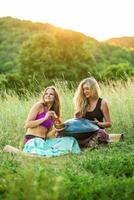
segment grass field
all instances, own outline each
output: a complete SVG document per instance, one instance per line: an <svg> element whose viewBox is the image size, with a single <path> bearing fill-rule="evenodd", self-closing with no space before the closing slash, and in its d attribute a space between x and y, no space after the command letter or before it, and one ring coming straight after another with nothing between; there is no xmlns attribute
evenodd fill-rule
<svg viewBox="0 0 134 200"><path fill-rule="evenodd" d="M106 85L101 85L103 97L106 98L109 104L111 116L113 124L111 128L107 130L110 133L124 133L124 140L119 142L108 144L110 145L101 146L97 149L92 150L86 149L78 155L70 154L58 157L47 158L43 157L39 158L33 157L27 157L20 155L14 155L1 152L0 155L0 200L71 200L75 199L80 200L132 200L134 196L134 82L129 80L126 84L118 83ZM23 137L25 133L24 122L30 108L37 99L37 95L28 93L24 98L19 98L16 94L12 93L8 94L5 92L0 100L0 149L3 149L4 145L9 144L21 149L23 144ZM56 85L60 91L62 99L62 119L63 121L69 118L72 118L74 113L72 99L74 90L69 90L66 84L60 83L56 83Z"/></svg>

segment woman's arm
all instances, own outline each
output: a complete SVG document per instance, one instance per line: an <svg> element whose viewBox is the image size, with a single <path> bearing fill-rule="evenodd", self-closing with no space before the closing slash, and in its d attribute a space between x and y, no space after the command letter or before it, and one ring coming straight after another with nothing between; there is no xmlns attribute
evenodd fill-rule
<svg viewBox="0 0 134 200"><path fill-rule="evenodd" d="M26 120L25 124L25 128L32 128L36 127L46 120L50 117L54 115L55 112L53 111L48 111L45 116L46 117L40 118L42 119L35 120L37 115L41 110L42 106L41 103L36 103L31 109Z"/></svg>
<svg viewBox="0 0 134 200"><path fill-rule="evenodd" d="M82 118L82 114L80 112L76 112L74 115L74 117L79 119Z"/></svg>
<svg viewBox="0 0 134 200"><path fill-rule="evenodd" d="M105 121L103 122L99 122L97 123L100 127L105 128L111 127L112 124L110 115L108 106L107 102L103 99L101 103L101 109L103 113Z"/></svg>

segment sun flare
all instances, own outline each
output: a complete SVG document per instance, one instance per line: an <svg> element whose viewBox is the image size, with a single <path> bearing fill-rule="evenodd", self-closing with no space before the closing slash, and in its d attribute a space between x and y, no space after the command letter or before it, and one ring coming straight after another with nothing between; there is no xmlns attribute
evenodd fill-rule
<svg viewBox="0 0 134 200"><path fill-rule="evenodd" d="M134 17L133 6L133 0L108 0L110 1L104 0L100 0L102 1L96 0L27 0L1 0L0 13L0 17L6 16L10 16L15 17L21 19L29 20L37 22L49 23L62 28L78 31L95 38L95 39L102 40L107 39L112 37L129 36L134 36L134 30L132 26Z"/></svg>

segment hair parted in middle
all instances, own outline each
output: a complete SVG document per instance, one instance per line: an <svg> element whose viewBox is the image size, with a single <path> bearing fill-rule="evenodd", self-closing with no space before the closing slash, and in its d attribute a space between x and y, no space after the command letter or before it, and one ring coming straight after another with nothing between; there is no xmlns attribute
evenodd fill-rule
<svg viewBox="0 0 134 200"><path fill-rule="evenodd" d="M59 94L59 93L55 86L49 86L44 89L46 90L44 90L41 98L44 105L46 106L47 104L44 100L45 93L46 93L48 89L52 89L54 92L54 100L53 104L50 109L51 110L55 111L55 112L60 118L61 104Z"/></svg>
<svg viewBox="0 0 134 200"><path fill-rule="evenodd" d="M94 77L89 77L84 79L83 79L78 86L78 87L75 93L73 100L75 107L76 113L80 113L83 117L85 115L87 107L91 104L90 103L89 98L88 100L84 94L83 89L83 85L86 84L90 87L91 95L92 98L97 100L100 96L100 88L98 83Z"/></svg>

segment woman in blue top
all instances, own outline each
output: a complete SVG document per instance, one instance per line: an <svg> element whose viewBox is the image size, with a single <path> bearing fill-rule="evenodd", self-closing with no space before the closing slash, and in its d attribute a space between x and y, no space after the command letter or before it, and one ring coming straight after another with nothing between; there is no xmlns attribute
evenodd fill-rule
<svg viewBox="0 0 134 200"><path fill-rule="evenodd" d="M106 128L111 127L111 120L109 111L108 104L106 100L101 98L100 96L101 92L100 93L100 88L97 82L92 76L81 81L75 93L74 98L74 103L76 112L75 115L78 118L86 118L86 119L94 121L99 127L98 136L101 141L108 142L108 134L106 134L105 129Z"/></svg>

